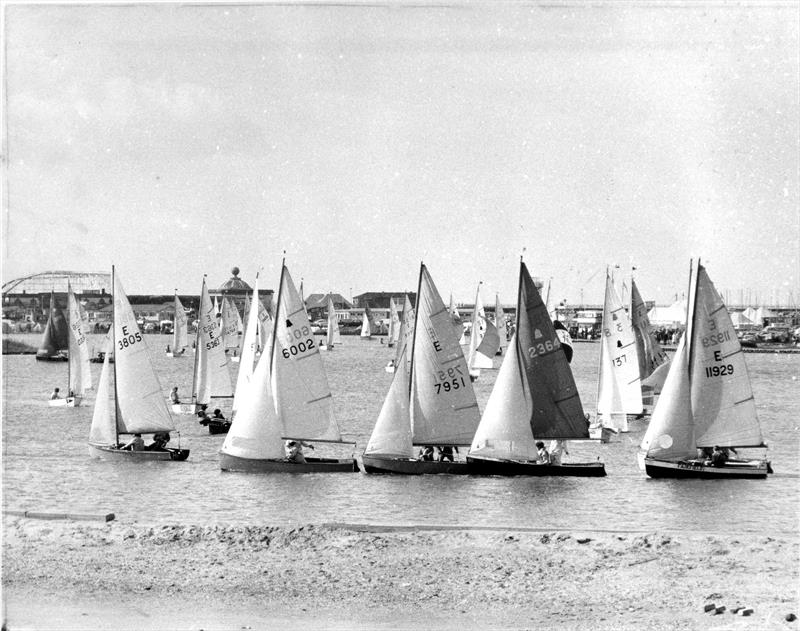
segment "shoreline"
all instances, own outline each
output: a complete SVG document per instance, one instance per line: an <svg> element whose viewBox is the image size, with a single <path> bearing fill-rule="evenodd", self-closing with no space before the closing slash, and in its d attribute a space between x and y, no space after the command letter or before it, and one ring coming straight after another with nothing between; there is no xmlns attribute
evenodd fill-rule
<svg viewBox="0 0 800 631"><path fill-rule="evenodd" d="M260 525L155 525L117 522L41 521L6 515L4 519L3 586L7 629L44 628L55 619L60 629L255 629L289 625L329 629L534 628L545 624L561 629L692 629L724 624L725 628L786 628L785 615L798 612L800 535L753 533L718 535L709 533L565 531L555 529L465 528L440 526L329 524L284 527ZM729 613L738 606L754 609L749 618ZM703 611L708 604L727 608L716 615Z"/></svg>

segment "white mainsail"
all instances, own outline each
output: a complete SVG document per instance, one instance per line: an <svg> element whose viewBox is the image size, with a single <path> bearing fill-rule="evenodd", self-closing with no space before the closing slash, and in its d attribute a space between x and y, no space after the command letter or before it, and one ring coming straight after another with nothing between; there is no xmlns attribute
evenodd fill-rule
<svg viewBox="0 0 800 631"><path fill-rule="evenodd" d="M68 305L69 333L69 390L73 395L81 396L92 387L89 353L86 335L85 322L87 318L84 310L68 282Z"/></svg>
<svg viewBox="0 0 800 631"><path fill-rule="evenodd" d="M233 395L233 386L228 366L228 359L223 347L223 342L217 318L206 285L205 276L202 285L196 340L196 348L192 394L193 401L198 404L208 404L212 397L228 397Z"/></svg>
<svg viewBox="0 0 800 631"><path fill-rule="evenodd" d="M115 403L112 396L111 377L112 368L110 362L110 358L112 345L108 339L104 347L105 354L96 396L89 436L89 442L96 445L113 445L117 443L117 431L116 424Z"/></svg>
<svg viewBox="0 0 800 631"><path fill-rule="evenodd" d="M237 307L231 298L227 296L222 300L222 334L224 341L224 349L239 348L239 332L242 328L242 320Z"/></svg>
<svg viewBox="0 0 800 631"><path fill-rule="evenodd" d="M397 308L393 297L391 296L389 306L389 325L387 337L387 345L392 348L398 339L400 327L400 320L397 312Z"/></svg>
<svg viewBox="0 0 800 631"><path fill-rule="evenodd" d="M174 309L175 311L173 333L173 356L181 354L188 346L188 319L182 304L176 292L174 298Z"/></svg>
<svg viewBox="0 0 800 631"><path fill-rule="evenodd" d="M603 420L604 426L627 432L627 420L622 420L626 414L641 414L643 410L636 341L629 318L623 307L622 302L615 288L611 274L607 268L605 295L602 326L602 335L598 381L597 413Z"/></svg>
<svg viewBox="0 0 800 631"><path fill-rule="evenodd" d="M410 297L406 293L404 300L400 318L400 327L398 337L398 344L395 353L395 358L393 364L396 371L401 365L408 378L410 378L410 368L411 354L410 349L414 334L415 320L415 311L411 303ZM408 347L409 351L405 352Z"/></svg>
<svg viewBox="0 0 800 631"><path fill-rule="evenodd" d="M691 386L691 406L696 428L697 447L730 446L761 446L763 441L744 355L727 309L702 265L698 264L689 371Z"/></svg>
<svg viewBox="0 0 800 631"><path fill-rule="evenodd" d="M341 341L340 333L334 305L331 295L329 293L327 300L327 312L328 310L326 337L326 346L328 350L332 349L335 344L339 344Z"/></svg>
<svg viewBox="0 0 800 631"><path fill-rule="evenodd" d="M235 417L244 397L250 396L247 386L251 381L254 371L254 365L258 341L259 322L257 309L251 307L248 318L243 339L236 384L232 406L231 415ZM258 296L258 273L254 284L252 305L257 304Z"/></svg>
<svg viewBox="0 0 800 631"><path fill-rule="evenodd" d="M496 294L495 307L495 322L494 322L499 338L499 349L504 349L508 347L509 343L508 329L505 315L499 299L499 294Z"/></svg>
<svg viewBox="0 0 800 631"><path fill-rule="evenodd" d="M500 339L496 327L487 319L484 307L480 297L480 284L476 293L475 305L472 316L469 350L467 363L471 374L475 376L480 374L480 369L493 369L493 358L500 346Z"/></svg>
<svg viewBox="0 0 800 631"><path fill-rule="evenodd" d="M371 338L373 328L372 325L373 316L368 306L365 306L362 319L362 326L360 334L360 338Z"/></svg>
<svg viewBox="0 0 800 631"><path fill-rule="evenodd" d="M413 439L414 444L469 445L480 420L480 414L464 356L457 338L451 315L444 304L426 268L421 265L411 364L411 412Z"/></svg>
<svg viewBox="0 0 800 631"><path fill-rule="evenodd" d="M321 356L302 302L287 268L283 264L276 315L271 367L276 410L282 425L284 438L307 439L335 442L342 441L333 410L332 397Z"/></svg>
<svg viewBox="0 0 800 631"><path fill-rule="evenodd" d="M135 315L130 305L118 276L113 273L114 343L115 362L114 366L117 409L117 425L119 433L149 433L174 430L175 426L151 360L150 353L146 340L139 330Z"/></svg>

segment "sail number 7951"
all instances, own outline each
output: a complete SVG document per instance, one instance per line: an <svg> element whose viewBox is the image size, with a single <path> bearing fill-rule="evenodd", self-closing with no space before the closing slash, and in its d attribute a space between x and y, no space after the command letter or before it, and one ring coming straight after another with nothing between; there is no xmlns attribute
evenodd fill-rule
<svg viewBox="0 0 800 631"><path fill-rule="evenodd" d="M466 387L466 383L464 379L463 374L459 366L454 366L444 370L437 371L437 380L434 384L437 394Z"/></svg>

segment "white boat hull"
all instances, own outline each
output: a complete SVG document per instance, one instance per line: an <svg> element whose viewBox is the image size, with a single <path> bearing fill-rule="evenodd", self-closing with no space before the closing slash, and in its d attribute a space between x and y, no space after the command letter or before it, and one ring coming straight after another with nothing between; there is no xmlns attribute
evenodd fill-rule
<svg viewBox="0 0 800 631"><path fill-rule="evenodd" d="M53 399L48 401L49 407L76 407L80 406L81 402L81 397L69 397L61 399Z"/></svg>
<svg viewBox="0 0 800 631"><path fill-rule="evenodd" d="M194 414L196 411L196 404L171 404L171 409L173 413L178 414Z"/></svg>

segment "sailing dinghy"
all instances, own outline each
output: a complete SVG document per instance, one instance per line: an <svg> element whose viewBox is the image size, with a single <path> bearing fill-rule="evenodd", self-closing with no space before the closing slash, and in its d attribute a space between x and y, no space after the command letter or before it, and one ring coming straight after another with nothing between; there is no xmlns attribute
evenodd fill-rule
<svg viewBox="0 0 800 631"><path fill-rule="evenodd" d="M589 439L588 427L572 372L551 319L525 265L521 261L515 333L511 340L467 457L469 473L488 475L567 476L605 476L605 469L602 462L549 464L537 462L536 441Z"/></svg>
<svg viewBox="0 0 800 631"><path fill-rule="evenodd" d="M329 293L327 300L327 309L328 313L327 318L327 325L325 341L321 344L321 348L328 351L333 350L334 346L341 343L340 333L334 305L331 295Z"/></svg>
<svg viewBox="0 0 800 631"><path fill-rule="evenodd" d="M470 379L474 381L480 376L481 369L493 369L493 359L500 347L500 338L496 327L486 316L484 307L480 297L480 282L478 287L471 322L471 330L469 344L469 350L467 362Z"/></svg>
<svg viewBox="0 0 800 631"><path fill-rule="evenodd" d="M53 399L49 401L49 405L55 407L75 407L80 405L83 395L92 387L88 345L84 326L86 319L85 312L68 282L68 314L69 318L68 337L68 391L69 395L65 398Z"/></svg>
<svg viewBox="0 0 800 631"><path fill-rule="evenodd" d="M660 394L668 369L669 358L661 347L652 331L647 312L647 307L639 292L635 281L631 277L631 321L636 339L642 395L642 401L646 412L651 413L655 395Z"/></svg>
<svg viewBox="0 0 800 631"><path fill-rule="evenodd" d="M396 344L399 336L400 326L400 320L397 311L396 305L393 297L390 297L389 312L388 317L389 321L387 337L387 345L391 348Z"/></svg>
<svg viewBox="0 0 800 631"><path fill-rule="evenodd" d="M171 350L167 351L166 356L174 358L184 357L188 346L188 319L182 304L177 294L177 289L174 296L174 310L173 341Z"/></svg>
<svg viewBox="0 0 800 631"><path fill-rule="evenodd" d="M54 292L51 292L50 301L50 306L48 318L41 340L40 347L37 351L36 356L36 360L41 361L68 361L69 337L68 328L66 320L62 310L56 305Z"/></svg>
<svg viewBox="0 0 800 631"><path fill-rule="evenodd" d="M744 355L728 312L703 266L698 261L696 269L690 272L689 302L685 332L672 359L669 372L641 445L639 463L649 477L694 478L765 478L772 470L767 458L749 459L732 458L720 466L715 466L705 457L698 457L700 450L715 448L758 448L765 449Z"/></svg>
<svg viewBox="0 0 800 631"><path fill-rule="evenodd" d="M466 461L425 461L414 458L414 445L467 446L481 417L453 320L423 263L420 271L416 310L412 310L407 296L404 303L394 376L388 393L367 446L362 456L364 471L370 473L422 474L467 474L468 469Z"/></svg>
<svg viewBox="0 0 800 631"><path fill-rule="evenodd" d="M140 333L135 316L120 282L112 266L113 301L113 320L111 341L115 351L115 364L109 363L110 349L107 348L98 388L89 437L89 453L91 457L102 459L125 459L135 461L168 460L187 460L189 449L169 448L136 451L119 449L120 436L139 434L168 434L176 429L151 360L150 351L144 336ZM113 387L111 383L112 372L114 380Z"/></svg>
<svg viewBox="0 0 800 631"><path fill-rule="evenodd" d="M220 453L221 470L260 473L356 472L358 468L355 458L313 458L306 456L300 462L287 460L283 440L343 443L333 411L332 398L319 349L313 335L306 311L285 264L282 269L270 352L262 354L240 403Z"/></svg>

